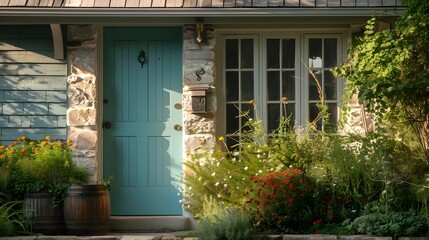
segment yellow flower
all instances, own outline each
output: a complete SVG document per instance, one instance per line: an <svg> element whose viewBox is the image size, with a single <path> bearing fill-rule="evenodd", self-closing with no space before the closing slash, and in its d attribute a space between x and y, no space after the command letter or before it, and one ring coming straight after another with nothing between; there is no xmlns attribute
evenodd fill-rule
<svg viewBox="0 0 429 240"><path fill-rule="evenodd" d="M6 156L7 155L4 154L0 155L0 159L4 159Z"/></svg>
<svg viewBox="0 0 429 240"><path fill-rule="evenodd" d="M49 142L43 141L41 143L42 146L46 146L48 143Z"/></svg>
<svg viewBox="0 0 429 240"><path fill-rule="evenodd" d="M26 136L22 136L18 138L17 137L17 141L24 141L28 138Z"/></svg>
<svg viewBox="0 0 429 240"><path fill-rule="evenodd" d="M249 103L249 104L253 105L254 104L254 100L250 100Z"/></svg>
<svg viewBox="0 0 429 240"><path fill-rule="evenodd" d="M76 145L73 147L76 149L79 147Z"/></svg>
<svg viewBox="0 0 429 240"><path fill-rule="evenodd" d="M33 142L28 143L32 146L36 143Z"/></svg>
<svg viewBox="0 0 429 240"><path fill-rule="evenodd" d="M217 139L220 141L224 141L224 137L222 136L221 136Z"/></svg>
<svg viewBox="0 0 429 240"><path fill-rule="evenodd" d="M51 138L51 136L47 135L46 137L45 135L45 140L49 141Z"/></svg>
<svg viewBox="0 0 429 240"><path fill-rule="evenodd" d="M67 140L67 145L69 148L72 144L72 141L71 140Z"/></svg>

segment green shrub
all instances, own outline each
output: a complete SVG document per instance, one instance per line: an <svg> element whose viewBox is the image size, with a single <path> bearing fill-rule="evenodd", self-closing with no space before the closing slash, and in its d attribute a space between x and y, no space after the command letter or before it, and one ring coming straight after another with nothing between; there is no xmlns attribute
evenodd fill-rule
<svg viewBox="0 0 429 240"><path fill-rule="evenodd" d="M207 216L202 202L210 198L216 205L240 209L251 197L249 192L257 193L254 181L268 181L269 176L300 168L304 177L309 179L314 190L313 205L296 206L301 215L313 213L317 218L307 218L299 224L279 224L279 215L264 219L261 225L272 230L284 232L309 232L313 233L327 225L335 226L342 223L345 218L356 219L368 205L378 205L383 208L398 212L414 211L422 214L429 222L428 187L429 166L422 161L421 156L411 143L398 137L390 137L385 131L372 133L364 137L358 136L334 134L318 130L310 122L307 128L291 129L287 119L283 119L278 130L267 135L261 121L249 118L244 128L238 133L240 141L230 149L222 136L213 148L202 148L189 155L189 160L184 163L187 167L184 176L184 193L183 206L198 218ZM265 217L277 206L269 206L262 211ZM280 217L283 222L288 211L296 211L291 209L284 209ZM253 221L262 220L256 214ZM289 199L288 195L280 196ZM267 183L263 188L269 188ZM282 204L286 204L284 198Z"/></svg>
<svg viewBox="0 0 429 240"><path fill-rule="evenodd" d="M343 224L352 231L356 233L372 234L378 236L390 236L394 238L401 236L423 236L428 232L428 227L426 223L426 219L422 216L409 212L376 212L370 213L357 217L354 221L347 221Z"/></svg>
<svg viewBox="0 0 429 240"><path fill-rule="evenodd" d="M221 208L218 212L204 218L200 221L197 228L196 235L202 240L244 240L249 239L249 236L252 231L252 227L249 216L245 213L232 208Z"/></svg>

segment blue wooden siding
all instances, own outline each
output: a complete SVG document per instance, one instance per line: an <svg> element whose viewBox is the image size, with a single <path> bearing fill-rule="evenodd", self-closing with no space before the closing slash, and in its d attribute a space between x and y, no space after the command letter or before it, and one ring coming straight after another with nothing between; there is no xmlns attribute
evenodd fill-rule
<svg viewBox="0 0 429 240"><path fill-rule="evenodd" d="M42 138L46 135L50 135L54 139L66 139L67 81L66 83L67 69L66 61L54 59L54 53L52 35L48 24L43 26L0 26L0 144L7 144L19 137L25 135L34 139Z"/></svg>

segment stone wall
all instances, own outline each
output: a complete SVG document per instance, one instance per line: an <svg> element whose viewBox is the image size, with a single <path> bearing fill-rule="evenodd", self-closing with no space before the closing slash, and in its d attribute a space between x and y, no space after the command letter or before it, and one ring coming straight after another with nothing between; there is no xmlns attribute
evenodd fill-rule
<svg viewBox="0 0 429 240"><path fill-rule="evenodd" d="M215 81L215 65L214 67L215 53L214 49L216 43L213 29L206 29L203 35L205 40L199 44L196 40L195 25L189 25L184 27L184 33L183 56L184 54L183 81L184 86L183 93L183 112L184 146L184 152L187 153L194 151L204 146L211 146L215 141L215 126L216 102L216 92L213 87L207 91L206 102L206 109L207 113L192 113L191 94L188 86L195 85L202 85L207 84L214 87ZM198 71L205 72L201 75L197 74Z"/></svg>
<svg viewBox="0 0 429 240"><path fill-rule="evenodd" d="M67 92L68 96L67 124L69 132L68 139L72 140L78 147L74 152L74 159L78 164L82 164L87 167L91 182L97 181L97 171L98 167L96 157L98 140L97 127L96 90L96 75L97 63L96 48L97 30L94 25L69 25L67 40L70 43L68 49L68 58L69 74L67 78L68 88Z"/></svg>
<svg viewBox="0 0 429 240"><path fill-rule="evenodd" d="M374 129L373 117L368 113L365 110L364 106L360 104L359 103L358 98L356 94L355 93L352 97L351 101L349 102L348 107L350 108L350 112L349 112L347 117L347 121L344 127L344 131L349 132L347 133L357 134L363 136L367 134L368 132L372 132Z"/></svg>

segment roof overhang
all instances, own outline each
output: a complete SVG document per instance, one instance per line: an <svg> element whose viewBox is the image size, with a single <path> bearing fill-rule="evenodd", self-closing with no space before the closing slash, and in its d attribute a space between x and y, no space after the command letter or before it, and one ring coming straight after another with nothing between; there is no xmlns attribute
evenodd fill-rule
<svg viewBox="0 0 429 240"><path fill-rule="evenodd" d="M346 17L362 17L377 16L396 17L403 13L404 9L395 7L389 8L356 8L358 7L348 8L340 7L334 8L70 8L44 8L14 7L0 8L0 24L25 23L59 23L63 24L74 23L96 23L122 21L133 21L137 19L156 18L180 19L200 17L209 18L230 18L249 17L253 18L274 17Z"/></svg>

